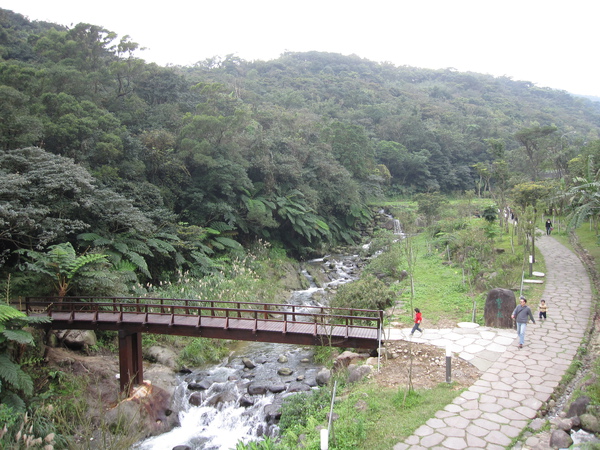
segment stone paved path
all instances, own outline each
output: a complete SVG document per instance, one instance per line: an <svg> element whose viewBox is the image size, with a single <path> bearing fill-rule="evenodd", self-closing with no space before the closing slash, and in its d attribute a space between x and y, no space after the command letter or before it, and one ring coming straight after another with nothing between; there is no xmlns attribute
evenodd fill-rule
<svg viewBox="0 0 600 450"><path fill-rule="evenodd" d="M530 304L537 322L527 326L524 348L518 349L515 331L474 328L465 333L463 328L442 332L426 329L423 335L413 339L442 346L451 344L453 352L463 353L483 371L481 378L442 410L437 413L403 442L396 444L393 450L442 449L504 449L513 441L536 415L538 409L548 400L575 356L589 322L592 300L591 286L584 266L575 254L551 237L544 235L536 241L537 247L543 254L547 270L543 297L548 305L548 320L541 323L537 318L537 304ZM409 330L391 330L389 339L401 339ZM536 446L535 437L526 445Z"/></svg>

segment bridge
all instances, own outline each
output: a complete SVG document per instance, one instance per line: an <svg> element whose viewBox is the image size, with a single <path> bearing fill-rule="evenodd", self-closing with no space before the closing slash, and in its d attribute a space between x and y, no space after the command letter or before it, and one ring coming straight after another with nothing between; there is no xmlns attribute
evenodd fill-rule
<svg viewBox="0 0 600 450"><path fill-rule="evenodd" d="M377 349L382 337L383 311L375 310L265 303L212 301L187 299L108 297L27 297L21 307L29 316L47 316L52 318L51 323L39 325L47 330L56 329L105 330L118 332L119 346L120 387L123 392L129 393L132 386L141 384L143 380L142 347L142 333L164 334L184 336L306 345L370 349Z"/></svg>

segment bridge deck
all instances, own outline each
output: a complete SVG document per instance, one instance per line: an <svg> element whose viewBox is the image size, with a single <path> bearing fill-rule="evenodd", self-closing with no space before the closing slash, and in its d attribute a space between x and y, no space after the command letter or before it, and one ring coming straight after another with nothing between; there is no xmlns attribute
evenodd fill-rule
<svg viewBox="0 0 600 450"><path fill-rule="evenodd" d="M42 326L48 329L81 329L118 331L119 339L120 389L127 394L132 386L143 382L142 333L166 334L209 338L342 347L376 349L381 335L382 311L271 304L259 304L247 302L222 302L181 299L115 298L68 298L47 297L43 298L26 298L23 307L28 315L52 317L52 321Z"/></svg>
<svg viewBox="0 0 600 450"><path fill-rule="evenodd" d="M26 308L29 315L46 315L52 317L52 322L46 328L59 329L87 329L141 332L224 339L287 343L303 345L328 345L332 346L377 349L380 333L381 311L318 307L299 307L277 304L262 304L234 302L202 302L194 300L101 298L97 299L70 298L58 302L56 298L44 298L26 299Z"/></svg>

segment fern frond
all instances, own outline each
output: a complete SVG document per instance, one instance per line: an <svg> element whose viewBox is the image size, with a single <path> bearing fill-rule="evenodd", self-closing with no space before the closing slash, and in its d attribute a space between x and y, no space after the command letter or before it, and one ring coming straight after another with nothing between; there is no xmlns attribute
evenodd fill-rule
<svg viewBox="0 0 600 450"><path fill-rule="evenodd" d="M165 239L171 241L178 241L182 240L175 234L167 233L157 233L155 236L158 238Z"/></svg>
<svg viewBox="0 0 600 450"><path fill-rule="evenodd" d="M219 236L214 238L214 241L217 241L225 247L232 249L240 250L244 247L238 242L230 238L226 237Z"/></svg>
<svg viewBox="0 0 600 450"><path fill-rule="evenodd" d="M126 258L130 261L145 275L149 277L151 276L148 269L147 263L144 257L134 252L130 252L126 253Z"/></svg>
<svg viewBox="0 0 600 450"><path fill-rule="evenodd" d="M149 247L154 249L160 253L166 255L170 253L175 252L175 247L169 243L159 239L153 238L147 239L147 244Z"/></svg>
<svg viewBox="0 0 600 450"><path fill-rule="evenodd" d="M100 261L105 262L109 262L104 254L89 254L87 255L83 255L76 258L68 267L69 268L68 273L71 278L75 273L77 273L79 269L89 264Z"/></svg>
<svg viewBox="0 0 600 450"><path fill-rule="evenodd" d="M113 267L115 271L122 272L133 272L138 268L135 264L130 261L125 260L121 260L116 263L113 263Z"/></svg>
<svg viewBox="0 0 600 450"><path fill-rule="evenodd" d="M33 390L34 386L32 378L26 373L22 370L20 368L17 372L18 382L17 388L23 391L25 395L29 396L33 394Z"/></svg>
<svg viewBox="0 0 600 450"><path fill-rule="evenodd" d="M152 255L152 251L151 250L147 244L141 241L137 240L130 240L129 245L129 247L130 251L137 252L135 253L146 255Z"/></svg>
<svg viewBox="0 0 600 450"><path fill-rule="evenodd" d="M19 318L26 317L26 314L8 305L0 304L0 323L5 322L9 320Z"/></svg>
<svg viewBox="0 0 600 450"><path fill-rule="evenodd" d="M52 322L52 318L48 316L27 316L26 319L27 324L34 325Z"/></svg>
<svg viewBox="0 0 600 450"><path fill-rule="evenodd" d="M3 389L2 395L0 399L1 403L9 407L14 411L19 414L24 413L26 409L26 405L24 401L15 393L10 391L4 391Z"/></svg>
<svg viewBox="0 0 600 450"><path fill-rule="evenodd" d="M123 242L115 242L114 244L113 242L113 247L119 252L122 254L126 254L129 250L129 248L127 244Z"/></svg>
<svg viewBox="0 0 600 450"><path fill-rule="evenodd" d="M206 234L219 235L221 232L219 230L212 228L208 228L208 227L203 229Z"/></svg>
<svg viewBox="0 0 600 450"><path fill-rule="evenodd" d="M22 330L15 330L5 329L2 333L8 340L17 342L19 344L30 344L34 342L32 334L26 331Z"/></svg>
<svg viewBox="0 0 600 450"><path fill-rule="evenodd" d="M235 228L230 225L224 222L211 222L209 227L220 233L222 232L229 231L233 230Z"/></svg>
<svg viewBox="0 0 600 450"><path fill-rule="evenodd" d="M111 245L112 241L95 233L83 233L77 236L80 240L91 243L95 246L106 246Z"/></svg>
<svg viewBox="0 0 600 450"><path fill-rule="evenodd" d="M178 266L180 266L187 262L183 254L179 252L178 251L175 255L175 261Z"/></svg>
<svg viewBox="0 0 600 450"><path fill-rule="evenodd" d="M20 367L16 364L5 354L0 354L0 379L4 381L13 386L18 388L19 378L18 372L20 371Z"/></svg>

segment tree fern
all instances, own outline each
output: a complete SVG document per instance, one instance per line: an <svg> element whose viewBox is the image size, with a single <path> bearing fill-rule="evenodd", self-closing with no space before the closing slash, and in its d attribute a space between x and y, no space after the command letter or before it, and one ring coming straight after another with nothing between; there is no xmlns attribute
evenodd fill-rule
<svg viewBox="0 0 600 450"><path fill-rule="evenodd" d="M50 246L46 252L39 252L31 250L19 250L18 252L26 255L29 260L25 265L25 269L35 272L41 273L51 278L55 284L58 297L64 297L70 289L72 280L81 273L86 267L98 262L103 262L108 263L106 255L97 253L91 254L86 254L78 256L70 243L64 243Z"/></svg>
<svg viewBox="0 0 600 450"><path fill-rule="evenodd" d="M26 314L8 305L4 304L0 304L0 325L4 325L7 322L13 319L22 318L27 317Z"/></svg>
<svg viewBox="0 0 600 450"><path fill-rule="evenodd" d="M11 391L6 391L2 390L0 399L3 404L11 408L14 412L21 413L25 411L26 407L24 400L16 393Z"/></svg>
<svg viewBox="0 0 600 450"><path fill-rule="evenodd" d="M74 275L85 266L87 266L99 261L106 262L106 256L103 254L90 254L77 257L73 261L68 264L68 270L67 274L68 278L73 278Z"/></svg>
<svg viewBox="0 0 600 450"><path fill-rule="evenodd" d="M217 236L213 240L221 244L222 244L223 248L239 250L243 249L242 248L241 244L233 239L226 237Z"/></svg>
<svg viewBox="0 0 600 450"><path fill-rule="evenodd" d="M30 376L23 371L19 362L12 359L13 349L18 345L34 345L33 335L25 329L26 326L50 322L51 318L44 316L29 316L7 304L0 303L0 401L20 411L24 410L25 402L18 396L19 392L30 396L33 392L33 382Z"/></svg>
<svg viewBox="0 0 600 450"><path fill-rule="evenodd" d="M106 246L110 245L112 241L106 238L95 233L85 233L78 235L78 239L93 245L97 247Z"/></svg>
<svg viewBox="0 0 600 450"><path fill-rule="evenodd" d="M33 338L32 334L24 330L20 330L4 329L2 332L2 336L8 340L16 342L18 344L27 345L33 343Z"/></svg>
<svg viewBox="0 0 600 450"><path fill-rule="evenodd" d="M170 243L166 241L156 238L151 238L147 240L147 245L151 248L155 249L158 252L164 255L167 255L176 251L175 247Z"/></svg>
<svg viewBox="0 0 600 450"><path fill-rule="evenodd" d="M2 380L2 385L7 384L9 389L7 390L21 391L26 395L31 395L33 392L33 382L30 376L25 373L21 368L19 364L17 364L11 360L7 353L0 354L0 380Z"/></svg>
<svg viewBox="0 0 600 450"><path fill-rule="evenodd" d="M148 267L147 263L144 257L132 251L128 251L125 255L128 261L134 264L142 273L148 277L151 277Z"/></svg>

